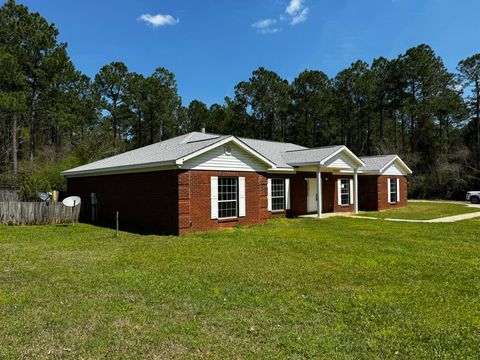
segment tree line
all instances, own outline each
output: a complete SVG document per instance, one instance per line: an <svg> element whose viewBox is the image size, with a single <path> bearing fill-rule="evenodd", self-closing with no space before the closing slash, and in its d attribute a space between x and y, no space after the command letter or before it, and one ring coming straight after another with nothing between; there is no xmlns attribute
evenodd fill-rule
<svg viewBox="0 0 480 360"><path fill-rule="evenodd" d="M344 144L360 156L397 153L415 170L410 182L410 196L459 198L469 189L480 188L480 54L475 54L459 62L456 73L449 72L440 57L427 45L423 44L408 50L394 59L378 58L369 63L359 60L332 78L319 70L304 70L291 83L274 72L262 67L253 71L250 79L237 83L232 97L225 97L224 103L208 106L197 99L184 106L178 92L174 74L161 66L148 76L129 71L127 65L121 62L113 62L102 67L93 79L77 70L67 54L67 45L58 41L58 29L37 13L30 12L26 6L8 0L0 9L0 185L20 185L27 194L64 186L63 179L57 174L63 169L204 128L208 132L295 143L311 147Z"/></svg>

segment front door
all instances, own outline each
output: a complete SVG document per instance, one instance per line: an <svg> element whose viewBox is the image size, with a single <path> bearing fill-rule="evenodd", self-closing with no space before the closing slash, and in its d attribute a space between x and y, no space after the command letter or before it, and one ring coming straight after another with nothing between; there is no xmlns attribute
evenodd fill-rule
<svg viewBox="0 0 480 360"><path fill-rule="evenodd" d="M328 173L322 174L322 213L333 212L334 180L330 174ZM316 178L307 178L307 213L315 213L317 210L317 193L316 185L317 183Z"/></svg>
<svg viewBox="0 0 480 360"><path fill-rule="evenodd" d="M307 213L312 213L317 211L317 191L316 186L317 182L315 178L308 178L307 181Z"/></svg>

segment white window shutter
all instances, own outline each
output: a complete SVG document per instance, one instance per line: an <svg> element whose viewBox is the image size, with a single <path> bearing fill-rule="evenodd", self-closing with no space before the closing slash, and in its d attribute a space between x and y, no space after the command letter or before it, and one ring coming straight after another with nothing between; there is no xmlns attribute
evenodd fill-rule
<svg viewBox="0 0 480 360"><path fill-rule="evenodd" d="M246 200L245 181L245 177L240 177L238 178L239 188L239 217L243 217L246 216Z"/></svg>
<svg viewBox="0 0 480 360"><path fill-rule="evenodd" d="M218 219L218 177L212 176L211 179L211 219Z"/></svg>
<svg viewBox="0 0 480 360"><path fill-rule="evenodd" d="M338 179L337 182L337 193L338 205L341 205L341 179Z"/></svg>
<svg viewBox="0 0 480 360"><path fill-rule="evenodd" d="M267 181L267 189L268 205L267 207L268 211L272 211L272 206L271 189L271 181L270 177Z"/></svg>
<svg viewBox="0 0 480 360"><path fill-rule="evenodd" d="M354 204L354 191L353 186L354 188L354 183L353 179L350 179L350 204Z"/></svg>
<svg viewBox="0 0 480 360"><path fill-rule="evenodd" d="M290 179L286 178L285 181L285 206L286 210L289 210L290 208Z"/></svg>
<svg viewBox="0 0 480 360"><path fill-rule="evenodd" d="M397 185L397 202L400 202L400 179L398 178L396 179Z"/></svg>
<svg viewBox="0 0 480 360"><path fill-rule="evenodd" d="M390 185L391 179L389 178L387 178L387 183L388 197L387 202L390 203L391 201L391 189Z"/></svg>

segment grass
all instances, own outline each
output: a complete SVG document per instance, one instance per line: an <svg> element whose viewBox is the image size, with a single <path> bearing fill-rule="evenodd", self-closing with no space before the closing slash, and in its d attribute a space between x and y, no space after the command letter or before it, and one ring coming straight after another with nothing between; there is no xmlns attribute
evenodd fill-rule
<svg viewBox="0 0 480 360"><path fill-rule="evenodd" d="M426 220L457 215L476 212L480 212L480 208L470 207L464 204L437 202L432 201L430 202L408 202L408 206L400 208L382 211L377 211L361 212L358 216L363 216L379 218L383 219L387 218L398 219L421 220Z"/></svg>
<svg viewBox="0 0 480 360"><path fill-rule="evenodd" d="M0 227L0 359L33 358L204 358L225 359L229 358L418 359L434 358L453 359L478 358L480 338L480 255L479 219L447 224L389 223L341 217L321 220L312 219L276 220L269 224L179 237L144 236L126 233L114 238L112 230L79 224L74 226Z"/></svg>

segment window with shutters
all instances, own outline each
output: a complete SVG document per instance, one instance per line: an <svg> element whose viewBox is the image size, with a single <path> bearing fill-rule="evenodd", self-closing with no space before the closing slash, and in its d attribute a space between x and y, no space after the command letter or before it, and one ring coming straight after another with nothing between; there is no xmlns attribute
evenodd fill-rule
<svg viewBox="0 0 480 360"><path fill-rule="evenodd" d="M398 192L397 186L397 182L395 178L390 178L390 182L389 180L390 186L390 200L389 198L390 203L396 203L397 201L397 190Z"/></svg>
<svg viewBox="0 0 480 360"><path fill-rule="evenodd" d="M271 181L271 193L272 207L272 211L280 211L285 209L285 180L280 178L272 178Z"/></svg>
<svg viewBox="0 0 480 360"><path fill-rule="evenodd" d="M218 177L218 219L227 218L233 218L238 216L238 178L234 177Z"/></svg>
<svg viewBox="0 0 480 360"><path fill-rule="evenodd" d="M340 204L343 205L350 205L350 179L346 178L342 178L344 179L340 179Z"/></svg>

